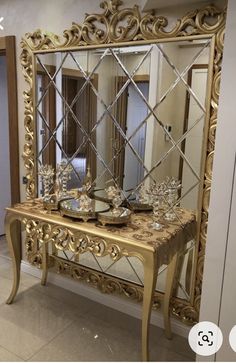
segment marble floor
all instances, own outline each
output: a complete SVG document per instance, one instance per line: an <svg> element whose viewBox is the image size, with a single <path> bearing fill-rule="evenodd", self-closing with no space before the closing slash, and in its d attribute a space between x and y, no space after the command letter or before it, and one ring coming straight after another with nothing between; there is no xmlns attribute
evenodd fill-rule
<svg viewBox="0 0 236 363"><path fill-rule="evenodd" d="M10 261L6 244L4 238L0 238L0 361L126 361L140 361L141 354L140 321L125 314L121 313L68 291L53 285L41 286L38 279L22 272L19 292L13 304L6 306L5 302L10 292L12 277ZM162 329L151 326L150 360L155 361L194 361L194 355L188 345L187 339L175 335L171 341L166 340Z"/></svg>

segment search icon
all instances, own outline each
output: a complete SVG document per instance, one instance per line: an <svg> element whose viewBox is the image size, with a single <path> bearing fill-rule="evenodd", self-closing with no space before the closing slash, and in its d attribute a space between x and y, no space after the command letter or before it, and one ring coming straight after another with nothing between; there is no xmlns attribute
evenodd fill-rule
<svg viewBox="0 0 236 363"><path fill-rule="evenodd" d="M203 321L194 325L191 329L189 333L188 341L190 346L193 351L199 355L205 356L209 356L215 354L220 348L223 342L223 336L221 331L219 327L215 324L211 322L207 321ZM235 331L236 333L236 328Z"/></svg>
<svg viewBox="0 0 236 363"><path fill-rule="evenodd" d="M202 341L210 343L209 338L207 335L203 335L202 337Z"/></svg>

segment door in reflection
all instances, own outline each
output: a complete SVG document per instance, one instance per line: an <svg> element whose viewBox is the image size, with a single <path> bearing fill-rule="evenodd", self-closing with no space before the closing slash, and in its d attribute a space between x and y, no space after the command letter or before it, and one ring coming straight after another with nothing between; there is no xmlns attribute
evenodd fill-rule
<svg viewBox="0 0 236 363"><path fill-rule="evenodd" d="M128 88L127 116L126 123L126 137L129 138L134 132L138 127L141 122L145 119L148 113L148 109L144 102L140 102L140 97L137 92L131 84ZM139 160L137 158L131 150L129 146L126 146L125 154L124 173L124 182L123 186L124 190L128 190L132 189L141 182L144 176L144 171L140 164ZM140 157L144 162L145 143L146 137L146 123L132 138L132 144L134 148L138 153ZM147 100L148 99L149 87L149 82L138 82L137 85Z"/></svg>

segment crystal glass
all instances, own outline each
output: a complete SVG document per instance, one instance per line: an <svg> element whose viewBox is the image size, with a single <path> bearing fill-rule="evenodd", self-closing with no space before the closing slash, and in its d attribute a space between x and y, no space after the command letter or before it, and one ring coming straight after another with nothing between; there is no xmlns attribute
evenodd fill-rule
<svg viewBox="0 0 236 363"><path fill-rule="evenodd" d="M143 183L142 185L141 183L141 185L138 190L136 194L136 199L139 203L144 204L148 204L149 202L149 196L146 188Z"/></svg>
<svg viewBox="0 0 236 363"><path fill-rule="evenodd" d="M150 188L148 192L148 193L151 197L152 204L153 208L153 221L150 225L153 229L158 230L162 229L164 225L160 221L163 216L165 215L166 207L165 193L166 191L166 184L164 182L157 184L158 183L153 183Z"/></svg>
<svg viewBox="0 0 236 363"><path fill-rule="evenodd" d="M62 198L67 197L67 184L68 182L71 178L72 166L69 164L67 165L66 161L62 161L61 163L57 165L56 176L56 193L57 193L59 198Z"/></svg>
<svg viewBox="0 0 236 363"><path fill-rule="evenodd" d="M115 214L120 214L120 210L119 207L122 203L122 199L120 194L119 194L115 196L114 197L112 200L113 208L112 212Z"/></svg>
<svg viewBox="0 0 236 363"><path fill-rule="evenodd" d="M112 213L115 214L120 214L120 212L121 212L119 207L122 203L121 192L119 188L114 186L109 186L109 187L105 189L105 190L107 194L108 199L112 201L113 208Z"/></svg>
<svg viewBox="0 0 236 363"><path fill-rule="evenodd" d="M93 210L92 205L92 200L89 196L85 194L80 194L82 195L78 198L80 205L79 210L85 212L89 212Z"/></svg>
<svg viewBox="0 0 236 363"><path fill-rule="evenodd" d="M181 187L181 185L180 181L179 181L174 178L167 178L165 182L166 184L166 200L168 204L168 212L165 213L165 220L169 221L173 221L176 220L176 213L175 211L176 203L178 199L178 191Z"/></svg>
<svg viewBox="0 0 236 363"><path fill-rule="evenodd" d="M50 189L53 183L54 174L54 170L51 165L49 165L45 164L47 165L42 165L39 169L38 174L41 176L42 180L44 193L44 197L48 197L50 193Z"/></svg>

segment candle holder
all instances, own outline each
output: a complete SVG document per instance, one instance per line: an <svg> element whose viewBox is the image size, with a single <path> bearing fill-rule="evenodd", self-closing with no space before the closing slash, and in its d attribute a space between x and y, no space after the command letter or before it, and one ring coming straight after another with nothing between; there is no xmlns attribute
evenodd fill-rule
<svg viewBox="0 0 236 363"><path fill-rule="evenodd" d="M178 180L172 177L173 178L167 178L165 182L166 186L166 200L168 204L168 209L169 209L165 214L164 218L166 219L164 220L171 221L169 222L176 220L176 214L175 210L176 206L176 203L178 199L178 191L181 187L181 182Z"/></svg>
<svg viewBox="0 0 236 363"><path fill-rule="evenodd" d="M59 199L67 198L68 197L67 184L68 182L71 178L71 173L73 169L72 166L65 161L64 160L59 164L57 165L56 174L56 193Z"/></svg>
<svg viewBox="0 0 236 363"><path fill-rule="evenodd" d="M150 196L148 192L148 190L143 183L139 186L139 187L135 192L131 194L131 197L129 201L129 205L130 205L132 210L135 211L147 211L152 210L152 207L150 203ZM132 198L134 194L135 198L135 199Z"/></svg>
<svg viewBox="0 0 236 363"><path fill-rule="evenodd" d="M122 203L121 192L119 188L114 186L109 186L109 187L105 189L105 190L107 194L108 199L111 200L113 207L112 211L113 215L120 215L121 213L121 212L120 208L119 208Z"/></svg>
<svg viewBox="0 0 236 363"><path fill-rule="evenodd" d="M141 185L138 190L136 196L137 201L141 204L148 204L149 202L149 196L147 192L147 190L144 185L145 184L141 184Z"/></svg>
<svg viewBox="0 0 236 363"><path fill-rule="evenodd" d="M152 204L153 208L153 222L149 226L155 230L160 230L163 228L164 224L162 223L162 219L165 214L166 208L166 200L165 198L166 186L164 182L158 184L154 183L151 187L148 192L151 197Z"/></svg>
<svg viewBox="0 0 236 363"><path fill-rule="evenodd" d="M50 193L50 189L53 183L54 174L54 170L51 165L46 165L48 164L40 166L38 173L41 177L43 186L43 198L48 197Z"/></svg>

